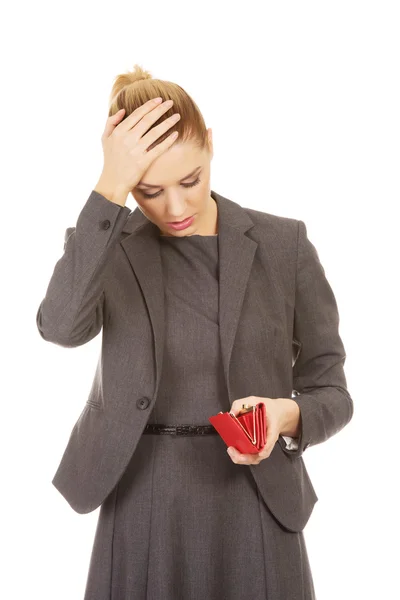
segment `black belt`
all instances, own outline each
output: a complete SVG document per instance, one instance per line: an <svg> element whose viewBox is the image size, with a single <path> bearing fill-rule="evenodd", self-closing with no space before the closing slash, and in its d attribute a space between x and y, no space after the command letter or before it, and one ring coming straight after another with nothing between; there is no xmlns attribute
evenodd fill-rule
<svg viewBox="0 0 400 600"><path fill-rule="evenodd" d="M156 424L147 424L142 434L162 434L185 435L201 435L218 434L215 428L211 425L181 425L175 426Z"/></svg>

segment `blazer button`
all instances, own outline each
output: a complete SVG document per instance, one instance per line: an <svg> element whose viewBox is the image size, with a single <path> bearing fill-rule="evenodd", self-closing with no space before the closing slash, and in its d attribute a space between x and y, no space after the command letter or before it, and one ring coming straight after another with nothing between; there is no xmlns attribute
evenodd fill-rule
<svg viewBox="0 0 400 600"><path fill-rule="evenodd" d="M105 220L100 222L100 225L102 229L107 230L110 226L111 224L109 220L107 219Z"/></svg>
<svg viewBox="0 0 400 600"><path fill-rule="evenodd" d="M144 397L139 399L138 399L136 403L137 407L141 409L142 410L146 409L149 405L150 404L150 400L146 397Z"/></svg>

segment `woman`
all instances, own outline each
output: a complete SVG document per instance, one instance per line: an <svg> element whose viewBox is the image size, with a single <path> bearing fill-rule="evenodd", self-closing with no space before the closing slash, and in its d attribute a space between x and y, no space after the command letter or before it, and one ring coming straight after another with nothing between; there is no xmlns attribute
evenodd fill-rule
<svg viewBox="0 0 400 600"><path fill-rule="evenodd" d="M191 97L177 84L152 78L137 65L134 72L119 76L114 83L106 128L103 135L104 169L73 227L67 229L63 255L57 263L37 315L38 330L45 340L70 348L89 342L102 330L101 354L90 394L75 425L53 481L75 511L86 514L101 505L84 600L197 599L308 600L316 597L303 532L317 498L301 456L308 447L324 441L348 424L354 412L343 369L345 354L339 333L336 301L303 222L246 208L210 190L211 134ZM234 448L228 449L207 418L222 411L239 412L243 405L252 405L264 401L267 414L267 442L260 454L242 455ZM130 191L139 206L132 212L124 205ZM173 106L154 100L172 98Z"/></svg>

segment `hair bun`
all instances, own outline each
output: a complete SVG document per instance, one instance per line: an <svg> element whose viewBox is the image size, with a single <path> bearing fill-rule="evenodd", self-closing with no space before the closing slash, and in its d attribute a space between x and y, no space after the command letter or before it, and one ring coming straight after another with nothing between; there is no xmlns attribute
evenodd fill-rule
<svg viewBox="0 0 400 600"><path fill-rule="evenodd" d="M133 71L127 73L127 77L128 77L130 83L133 83L137 81L149 79L152 79L152 76L150 72L142 68L142 66L138 64L135 64L134 67Z"/></svg>
<svg viewBox="0 0 400 600"><path fill-rule="evenodd" d="M133 70L117 75L114 80L110 96L110 107L115 102L117 97L121 91L129 87L136 82L145 80L153 78L150 72L142 68L142 66L138 64L135 64ZM110 109L109 116L113 115L112 109Z"/></svg>

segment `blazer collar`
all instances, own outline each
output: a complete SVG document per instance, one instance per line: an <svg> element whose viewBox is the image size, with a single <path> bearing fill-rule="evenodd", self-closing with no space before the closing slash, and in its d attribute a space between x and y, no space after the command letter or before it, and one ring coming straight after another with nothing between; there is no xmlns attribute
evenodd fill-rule
<svg viewBox="0 0 400 600"><path fill-rule="evenodd" d="M211 189L211 197L216 201L218 209L218 233L221 233L220 228L232 227L241 229L243 232L255 225L245 210L237 203L222 196ZM128 233L137 233L142 236L150 236L154 235L158 237L160 233L159 228L147 218L138 206L130 213L122 231ZM140 227L144 230L139 232Z"/></svg>
<svg viewBox="0 0 400 600"><path fill-rule="evenodd" d="M258 243L244 234L256 225L242 206L212 190L211 197L216 201L218 209L219 287L219 327L222 359L229 397L232 401L229 385L229 364L245 292ZM155 344L156 376L155 394L157 394L162 368L164 344L164 291L159 239L160 229L146 217L138 206L129 216L122 231L127 234L120 242L141 287L148 310L153 331Z"/></svg>

